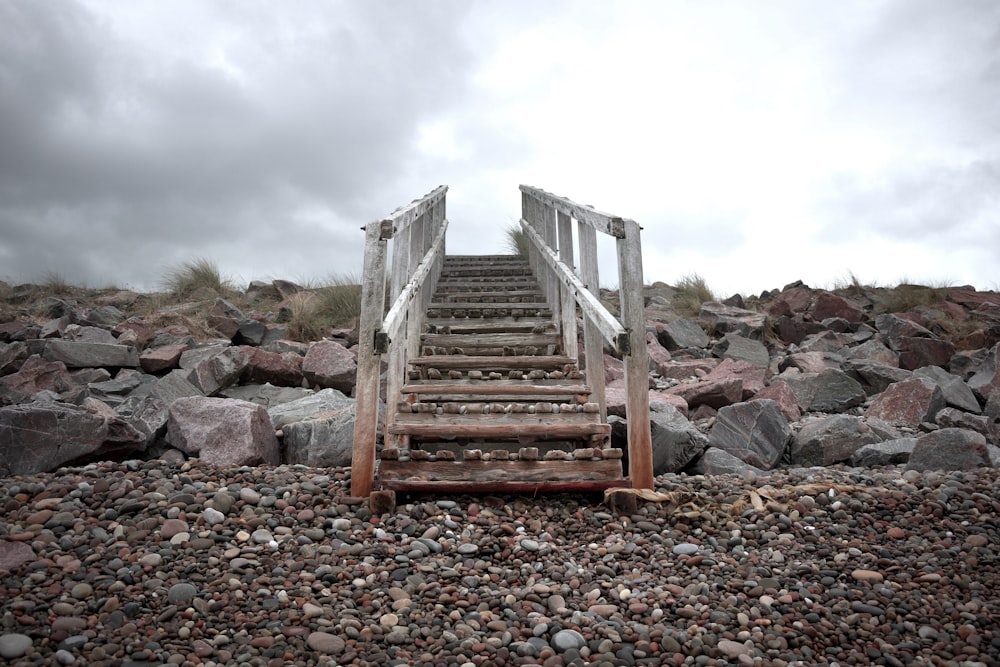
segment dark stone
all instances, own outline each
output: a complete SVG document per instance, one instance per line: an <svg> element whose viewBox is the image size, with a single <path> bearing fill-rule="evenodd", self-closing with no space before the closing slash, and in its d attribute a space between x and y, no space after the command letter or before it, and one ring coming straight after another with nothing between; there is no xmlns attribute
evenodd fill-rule
<svg viewBox="0 0 1000 667"><path fill-rule="evenodd" d="M764 399L735 404L721 408L709 435L708 442L709 446L722 450L757 468L772 469L780 462L792 434L791 428L780 407L775 401Z"/></svg>
<svg viewBox="0 0 1000 667"><path fill-rule="evenodd" d="M664 408L650 413L653 466L654 476L672 472L678 472L703 452L707 444L707 438L674 407L665 405Z"/></svg>
<svg viewBox="0 0 1000 667"><path fill-rule="evenodd" d="M917 438L903 438L864 445L856 450L850 458L851 465L859 467L872 467L904 464L908 461L917 442Z"/></svg>
<svg viewBox="0 0 1000 667"><path fill-rule="evenodd" d="M962 429L944 428L919 437L906 468L919 471L932 470L968 470L976 468L992 466L986 439L982 434Z"/></svg>
<svg viewBox="0 0 1000 667"><path fill-rule="evenodd" d="M827 466L849 460L856 450L861 447L882 440L860 418L846 415L834 415L806 423L794 437L789 448L790 461L793 465L804 466Z"/></svg>

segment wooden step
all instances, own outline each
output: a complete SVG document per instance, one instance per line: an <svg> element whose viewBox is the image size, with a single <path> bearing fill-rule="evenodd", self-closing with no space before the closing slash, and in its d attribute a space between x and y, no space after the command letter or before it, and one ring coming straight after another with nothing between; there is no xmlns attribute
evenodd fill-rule
<svg viewBox="0 0 1000 667"><path fill-rule="evenodd" d="M538 439L589 439L593 441L610 437L611 425L597 422L593 413L572 412L568 413L531 415L526 413L508 414L470 414L464 415L425 413L401 413L397 415L395 423L388 427L389 434L428 438L478 438L511 440L516 439L522 442Z"/></svg>
<svg viewBox="0 0 1000 667"><path fill-rule="evenodd" d="M476 333L484 334L495 333L539 333L549 331L555 331L556 327L551 317L540 317L536 316L516 317L506 316L486 319L478 318L456 318L440 317L428 323L428 333L449 333L453 334Z"/></svg>
<svg viewBox="0 0 1000 667"><path fill-rule="evenodd" d="M511 303L509 304L500 304L500 307L491 306L486 304L470 304L475 307L460 307L450 304L431 306L427 312L427 316L434 319L445 318L453 318L457 319L470 318L474 319L536 317L552 319L552 311L548 308L531 308L521 304Z"/></svg>
<svg viewBox="0 0 1000 667"><path fill-rule="evenodd" d="M549 309L548 303L544 301L515 301L514 297L490 301L482 300L452 301L432 301L429 305L429 309L440 308L445 308L454 310L459 309L476 309L480 310L485 309L506 309L517 308L527 310L542 310Z"/></svg>
<svg viewBox="0 0 1000 667"><path fill-rule="evenodd" d="M418 383L405 384L401 391L405 400L439 403L453 401L485 402L492 401L508 401L537 402L546 401L564 403L586 403L591 393L590 385L555 380L551 381L543 380L528 382L517 380L478 381L470 380L457 381L426 381Z"/></svg>
<svg viewBox="0 0 1000 667"><path fill-rule="evenodd" d="M492 333L470 334L435 334L429 333L421 335L421 344L438 347L458 347L465 348L484 347L527 346L544 347L550 345L558 345L561 341L560 335L554 333Z"/></svg>
<svg viewBox="0 0 1000 667"><path fill-rule="evenodd" d="M508 481L531 482L587 480L620 480L622 476L622 460L608 459L581 461L380 461L379 478L381 482L412 480L417 481L448 481L487 482Z"/></svg>
<svg viewBox="0 0 1000 667"><path fill-rule="evenodd" d="M508 290L514 291L525 290L541 292L537 281L531 280L520 280L518 281L493 281L487 282L451 281L439 281L436 287L436 294L451 294L463 292L469 292L473 293Z"/></svg>
<svg viewBox="0 0 1000 667"><path fill-rule="evenodd" d="M545 298L540 290L519 290L498 289L489 291L467 291L463 292L455 291L442 292L438 290L433 297L432 304L451 304L455 302L468 302L477 303L484 302L523 303L545 303Z"/></svg>
<svg viewBox="0 0 1000 667"><path fill-rule="evenodd" d="M548 370L562 370L568 366L575 370L576 359L562 355L493 356L451 355L418 356L407 361L410 365L418 367L432 367L440 369L448 369L494 371L506 371L515 369Z"/></svg>

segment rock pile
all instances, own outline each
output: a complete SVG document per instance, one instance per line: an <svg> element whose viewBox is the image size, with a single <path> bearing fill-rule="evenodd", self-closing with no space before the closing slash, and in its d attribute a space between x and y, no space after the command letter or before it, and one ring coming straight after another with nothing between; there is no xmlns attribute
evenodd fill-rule
<svg viewBox="0 0 1000 667"><path fill-rule="evenodd" d="M906 464L921 468L979 467L1000 465L1000 370L997 360L1000 337L1000 295L964 287L928 290L921 305L891 303L891 295L857 289L846 295L794 285L753 298L703 303L696 317L683 317L672 309L673 288L658 284L646 289L655 474L763 471L782 466ZM105 459L197 456L220 465L295 464L342 466L350 464L356 363L349 332L339 331L310 344L290 341L278 313L247 315L227 299L216 299L207 320L208 336L163 318L179 307L162 308L152 316L126 316L112 297L90 301L50 298L2 316L0 338L0 475L52 470L62 465ZM626 429L621 361L606 356L608 409L618 439ZM275 281L272 291L290 291L287 281ZM269 286L252 284L245 298Z"/></svg>

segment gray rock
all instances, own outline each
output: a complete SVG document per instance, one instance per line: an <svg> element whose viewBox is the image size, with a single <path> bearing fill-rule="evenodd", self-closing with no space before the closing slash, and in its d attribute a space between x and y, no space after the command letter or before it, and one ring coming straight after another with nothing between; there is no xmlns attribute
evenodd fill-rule
<svg viewBox="0 0 1000 667"><path fill-rule="evenodd" d="M872 339L851 348L846 355L849 360L872 361L884 365L898 368L899 362L898 354L888 348L885 344L878 340Z"/></svg>
<svg viewBox="0 0 1000 667"><path fill-rule="evenodd" d="M986 438L982 434L962 429L946 428L923 435L918 439L907 465L907 469L922 471L929 470L967 470L979 467L990 467L992 463Z"/></svg>
<svg viewBox="0 0 1000 667"><path fill-rule="evenodd" d="M710 447L724 451L752 466L763 469L772 469L779 463L792 436L791 428L780 407L775 401L764 399L731 405L719 409L716 421L709 435L708 442Z"/></svg>
<svg viewBox="0 0 1000 667"><path fill-rule="evenodd" d="M168 601L172 604L180 604L187 603L194 599L198 594L198 590L194 585L184 582L172 585L167 591Z"/></svg>
<svg viewBox="0 0 1000 667"><path fill-rule="evenodd" d="M917 438L902 438L865 445L856 450L850 458L851 465L858 467L869 467L895 465L907 463L917 442Z"/></svg>
<svg viewBox="0 0 1000 667"><path fill-rule="evenodd" d="M139 366L139 355L135 347L125 345L69 341L63 340L50 340L46 343L43 355L46 360L62 362L68 368L107 367L125 367L134 368Z"/></svg>
<svg viewBox="0 0 1000 667"><path fill-rule="evenodd" d="M169 407L177 398L201 396L201 391L188 380L190 372L182 369L175 369L156 381L150 392L151 396L160 400Z"/></svg>
<svg viewBox="0 0 1000 667"><path fill-rule="evenodd" d="M920 376L915 376L909 379L892 384L872 401L865 413L866 418L877 418L893 424L916 427L925 422L932 422L939 411L946 406L941 388L930 379Z"/></svg>
<svg viewBox="0 0 1000 667"><path fill-rule="evenodd" d="M285 456L285 461L290 464L300 464L315 467L338 467L351 465L355 419L355 411L352 399L351 404L336 410L324 412L322 418L301 420L287 424L283 427Z"/></svg>
<svg viewBox="0 0 1000 667"><path fill-rule="evenodd" d="M265 324L259 321L251 319L245 319L240 322L237 332L233 339L234 343L238 345L245 345L258 346L262 344L268 329Z"/></svg>
<svg viewBox="0 0 1000 667"><path fill-rule="evenodd" d="M263 384L242 384L238 386L229 387L220 391L218 395L222 397L243 400L258 404L270 409L297 400L310 397L318 393L303 387L280 387L267 383Z"/></svg>
<svg viewBox="0 0 1000 667"><path fill-rule="evenodd" d="M153 396L145 397L129 397L115 407L115 412L144 436L147 448L155 440L165 434L169 414L167 403Z"/></svg>
<svg viewBox="0 0 1000 667"><path fill-rule="evenodd" d="M587 645L586 640L580 632L570 629L562 629L553 636L551 642L552 647L559 653L564 653L572 649L579 649Z"/></svg>
<svg viewBox="0 0 1000 667"><path fill-rule="evenodd" d="M707 444L707 438L674 407L664 403L664 409L650 413L653 468L654 476L670 472L678 472L703 452Z"/></svg>
<svg viewBox="0 0 1000 667"><path fill-rule="evenodd" d="M113 335L108 330L93 326L83 326L76 324L68 324L63 331L63 338L70 341L109 344L115 345L117 342Z"/></svg>
<svg viewBox="0 0 1000 667"><path fill-rule="evenodd" d="M728 333L712 349L712 353L718 357L744 361L760 368L767 368L770 362L770 357L767 349L762 342L734 333Z"/></svg>
<svg viewBox="0 0 1000 667"><path fill-rule="evenodd" d="M181 369L192 370L205 361L231 347L231 342L227 340L218 340L215 342L206 342L194 347L188 348L182 353L178 363Z"/></svg>
<svg viewBox="0 0 1000 667"><path fill-rule="evenodd" d="M736 333L755 340L763 340L767 321L766 314L729 306L715 302L702 303L698 318L705 322L712 334L721 336L730 333Z"/></svg>
<svg viewBox="0 0 1000 667"><path fill-rule="evenodd" d="M319 418L326 413L337 411L354 405L354 400L336 389L328 388L317 392L309 391L307 395L292 401L284 402L268 408L268 413L275 429L282 429L288 424L298 421Z"/></svg>
<svg viewBox="0 0 1000 667"><path fill-rule="evenodd" d="M818 374L815 383L815 390L812 401L807 409L811 411L829 413L840 413L862 404L866 397L864 390L858 382L840 370L829 369Z"/></svg>
<svg viewBox="0 0 1000 667"><path fill-rule="evenodd" d="M766 471L748 464L724 450L710 447L689 467L694 474L712 475L727 474L737 474L741 475L747 472L752 472L763 475Z"/></svg>
<svg viewBox="0 0 1000 667"><path fill-rule="evenodd" d="M664 323L660 337L661 343L670 351L688 348L705 348L710 344L710 339L698 322L683 317Z"/></svg>
<svg viewBox="0 0 1000 667"><path fill-rule="evenodd" d="M322 340L311 345L303 360L302 367L302 373L311 384L324 388L334 388L346 394L351 393L356 382L357 364L354 354L338 343L328 340Z"/></svg>
<svg viewBox="0 0 1000 667"><path fill-rule="evenodd" d="M24 656L32 646L32 642L31 638L25 635L17 633L0 634L0 657L8 660L12 660Z"/></svg>
<svg viewBox="0 0 1000 667"><path fill-rule="evenodd" d="M189 373L188 380L205 396L213 396L223 389L236 383L247 367L247 351L240 347L228 347L197 364Z"/></svg>
<svg viewBox="0 0 1000 667"><path fill-rule="evenodd" d="M826 466L849 460L856 450L865 445L878 442L882 439L866 424L858 417L846 415L835 415L817 419L806 423L794 437L788 451L791 464L798 466Z"/></svg>
<svg viewBox="0 0 1000 667"><path fill-rule="evenodd" d="M947 407L940 410L935 417L935 423L942 428L961 428L975 431L987 435L988 433L988 419L985 415L977 414L972 414L951 407Z"/></svg>
<svg viewBox="0 0 1000 667"><path fill-rule="evenodd" d="M984 412L987 419L986 431L993 444L1000 446L1000 390L995 390L988 398Z"/></svg>
<svg viewBox="0 0 1000 667"><path fill-rule="evenodd" d="M97 458L112 458L136 451L145 445L145 437L131 425L119 418L106 405L99 413L77 405L53 402L49 403L32 403L0 408L0 475L27 474L51 471L59 467L79 460ZM95 407L98 402L88 404Z"/></svg>
<svg viewBox="0 0 1000 667"><path fill-rule="evenodd" d="M279 444L266 410L261 406L239 400L204 397L190 397L176 399L170 406L166 440L172 446L190 455L197 456L207 463L221 467L232 467L244 465L277 465L279 461Z"/></svg>
<svg viewBox="0 0 1000 667"><path fill-rule="evenodd" d="M873 396L882 392L891 384L908 379L912 376L912 371L907 370L875 361L867 360L848 359L841 367L849 375L859 381L868 396Z"/></svg>

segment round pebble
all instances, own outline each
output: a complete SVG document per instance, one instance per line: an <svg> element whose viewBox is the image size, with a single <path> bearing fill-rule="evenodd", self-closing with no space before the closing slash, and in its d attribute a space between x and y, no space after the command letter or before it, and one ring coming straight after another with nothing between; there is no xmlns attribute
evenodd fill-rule
<svg viewBox="0 0 1000 667"><path fill-rule="evenodd" d="M10 660L24 656L32 645L32 640L26 635L14 633L0 635L0 657Z"/></svg>

